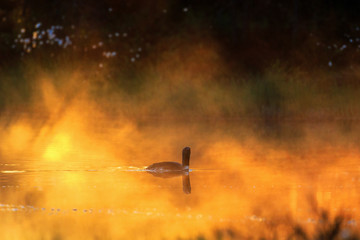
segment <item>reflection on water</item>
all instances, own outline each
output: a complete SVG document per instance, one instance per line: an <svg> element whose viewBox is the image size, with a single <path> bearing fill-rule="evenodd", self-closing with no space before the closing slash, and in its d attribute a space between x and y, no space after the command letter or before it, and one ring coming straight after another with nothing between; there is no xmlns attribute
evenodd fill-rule
<svg viewBox="0 0 360 240"><path fill-rule="evenodd" d="M360 181L358 130L355 124L352 131L343 132L336 124L323 125L285 124L273 132L256 125L244 125L236 123L211 123L212 131L204 124L164 124L155 126L151 124L114 126L108 125L111 137L109 142L107 130L89 132L76 128L76 135L64 122L39 138L33 140L30 125L15 126L29 131L28 136L18 134L16 129L5 132L8 140L1 149L0 182L0 213L2 221L0 228L2 239L201 239L239 239L246 238L285 239L292 234L310 240L317 230L339 228L338 234L345 238L357 231L359 219ZM144 168L154 162L178 161L180 148L188 144L192 146L191 172L172 178L157 178ZM19 136L22 144L10 141Z"/></svg>
<svg viewBox="0 0 360 240"><path fill-rule="evenodd" d="M146 171L156 177L166 178L179 177L181 176L182 177L182 181L183 191L185 194L190 194L191 192L191 187L190 180L189 171L183 172L185 171L172 171L160 172L148 170Z"/></svg>

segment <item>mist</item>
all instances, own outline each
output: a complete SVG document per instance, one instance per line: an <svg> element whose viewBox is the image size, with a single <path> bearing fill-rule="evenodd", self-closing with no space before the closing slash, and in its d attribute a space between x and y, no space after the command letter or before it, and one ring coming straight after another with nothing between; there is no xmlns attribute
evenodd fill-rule
<svg viewBox="0 0 360 240"><path fill-rule="evenodd" d="M3 54L0 58L0 213L3 218L0 232L3 239L215 239L358 239L358 199L360 143L358 122L360 116L359 93L359 20L354 11L360 7L347 3L303 2L281 3L241 1L213 2L158 1L152 4L142 1L127 3L110 1L91 1L87 4L79 2L6 1L1 5L0 44ZM181 150L187 146L191 147L190 170L187 174L192 193L184 191L182 177L158 178L146 172L146 167L155 162L181 162Z"/></svg>

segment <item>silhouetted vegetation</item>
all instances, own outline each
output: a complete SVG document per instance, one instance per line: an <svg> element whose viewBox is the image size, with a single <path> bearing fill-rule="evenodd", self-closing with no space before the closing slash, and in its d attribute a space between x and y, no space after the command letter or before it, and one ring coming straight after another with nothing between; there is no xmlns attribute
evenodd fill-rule
<svg viewBox="0 0 360 240"><path fill-rule="evenodd" d="M347 224L343 216L339 215L332 219L328 216L327 212L322 212L320 217L315 224L315 227L312 231L312 226L308 226L306 227L301 225L295 224L284 238L283 233L281 238L278 233L267 230L264 223L264 233L258 232L254 233L254 236L247 236L243 234L237 230L233 228L218 229L214 231L213 235L209 237L202 235L200 235L194 239L200 240L213 239L219 240L232 239L244 239L275 240L279 239L298 240L336 240L340 239L353 240L359 240L360 236L355 227L351 225L351 221ZM266 236L260 237L255 237L262 234ZM292 224L291 222L286 224ZM270 236L272 237L265 237Z"/></svg>

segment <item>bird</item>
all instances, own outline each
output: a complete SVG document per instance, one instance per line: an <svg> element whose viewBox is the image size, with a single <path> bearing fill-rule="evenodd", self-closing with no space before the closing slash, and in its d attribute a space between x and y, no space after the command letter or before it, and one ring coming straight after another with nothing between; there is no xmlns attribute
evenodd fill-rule
<svg viewBox="0 0 360 240"><path fill-rule="evenodd" d="M154 176L156 177L169 178L173 177L182 176L183 192L186 194L191 194L191 187L189 173L189 168L190 154L191 152L190 147L185 147L182 151L182 164L181 164L177 162L163 162L155 163L151 165L146 168L146 171L150 173Z"/></svg>
<svg viewBox="0 0 360 240"><path fill-rule="evenodd" d="M155 163L147 167L146 170L153 174L154 176L163 177L171 177L183 175L189 173L189 168L190 154L191 152L190 147L185 147L182 151L182 164L181 164L177 162L163 162Z"/></svg>

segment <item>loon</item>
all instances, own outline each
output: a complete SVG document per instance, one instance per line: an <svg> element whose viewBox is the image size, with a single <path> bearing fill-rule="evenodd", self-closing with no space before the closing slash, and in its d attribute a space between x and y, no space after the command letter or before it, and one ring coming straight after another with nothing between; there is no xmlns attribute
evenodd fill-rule
<svg viewBox="0 0 360 240"><path fill-rule="evenodd" d="M163 162L155 163L147 167L146 170L154 176L156 177L169 178L173 177L182 176L183 192L186 194L191 194L191 187L189 173L189 168L190 152L190 147L185 147L182 152L182 164L181 164L177 162Z"/></svg>
<svg viewBox="0 0 360 240"><path fill-rule="evenodd" d="M190 147L185 147L182 152L182 164L181 164L177 162L163 162L155 163L147 167L146 170L150 171L152 172L154 176L169 177L173 176L180 175L188 174L189 170L190 152L191 154ZM168 175L170 176L165 176Z"/></svg>

